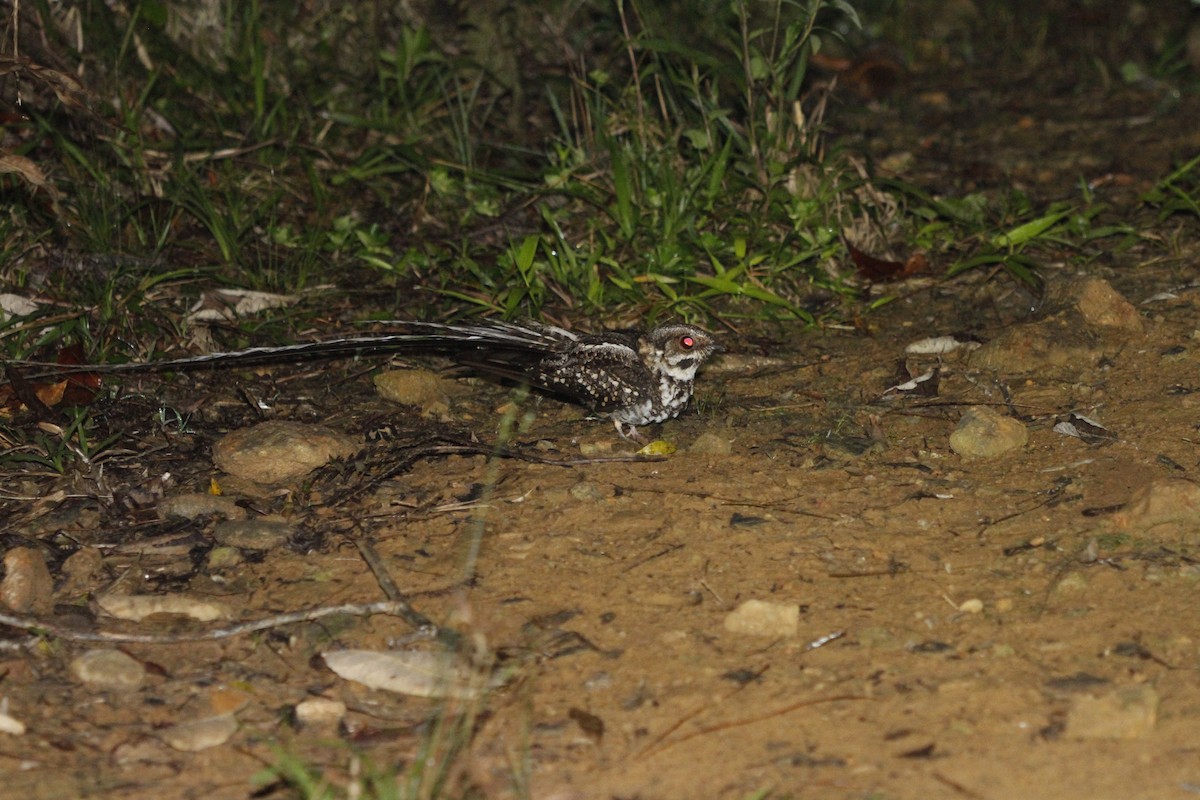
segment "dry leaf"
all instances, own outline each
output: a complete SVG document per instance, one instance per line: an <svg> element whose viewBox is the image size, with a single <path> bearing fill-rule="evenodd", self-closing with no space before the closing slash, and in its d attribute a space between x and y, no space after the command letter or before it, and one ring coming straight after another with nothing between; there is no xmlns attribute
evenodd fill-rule
<svg viewBox="0 0 1200 800"><path fill-rule="evenodd" d="M40 304L21 295L10 293L0 293L0 321L10 316L26 316L34 313L40 308Z"/></svg>
<svg viewBox="0 0 1200 800"><path fill-rule="evenodd" d="M68 382L65 380L59 382L50 384L39 384L33 385L33 393L46 407L54 407L59 405L62 401Z"/></svg>
<svg viewBox="0 0 1200 800"><path fill-rule="evenodd" d="M0 174L16 174L35 187L47 191L52 197L57 195L56 189L50 185L41 169L32 161L27 158L9 153L0 155Z"/></svg>
<svg viewBox="0 0 1200 800"><path fill-rule="evenodd" d="M875 282L900 280L926 271L928 267L927 258L921 253L916 253L903 262L882 259L871 255L860 250L848 241L846 245L860 275L867 279Z"/></svg>
<svg viewBox="0 0 1200 800"><path fill-rule="evenodd" d="M188 320L193 321L222 321L254 314L266 310L294 305L299 300L299 296L238 289L221 289L206 292L189 311Z"/></svg>
<svg viewBox="0 0 1200 800"><path fill-rule="evenodd" d="M116 595L110 594L96 597L96 604L104 613L116 618L137 621L156 614L176 614L186 616L204 622L227 619L232 616L229 608L223 604L212 601L195 599L182 595Z"/></svg>
<svg viewBox="0 0 1200 800"><path fill-rule="evenodd" d="M419 697L473 699L479 696L483 687L471 667L453 654L425 651L402 651L384 652L360 650L343 650L324 653L323 658L331 670L341 677L374 689L381 689Z"/></svg>

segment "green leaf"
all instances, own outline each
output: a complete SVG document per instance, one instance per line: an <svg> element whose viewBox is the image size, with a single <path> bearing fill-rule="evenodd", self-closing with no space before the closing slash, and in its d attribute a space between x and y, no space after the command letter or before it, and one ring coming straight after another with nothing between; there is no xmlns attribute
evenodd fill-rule
<svg viewBox="0 0 1200 800"><path fill-rule="evenodd" d="M630 174L629 161L625 152L615 145L610 148L613 183L616 205L615 214L616 220L625 238L630 238L634 235L635 225L633 210L633 188Z"/></svg>
<svg viewBox="0 0 1200 800"><path fill-rule="evenodd" d="M842 13L856 30L862 30L862 24L857 12L847 0L829 0L832 6Z"/></svg>
<svg viewBox="0 0 1200 800"><path fill-rule="evenodd" d="M794 306L791 302L763 288L750 284L740 284L724 276L709 276L697 275L689 278L689 281L705 286L717 292L734 296L745 296L759 301L793 310Z"/></svg>
<svg viewBox="0 0 1200 800"><path fill-rule="evenodd" d="M531 235L524 239L516 256L516 266L521 273L527 273L532 265L536 254L539 243L539 237Z"/></svg>
<svg viewBox="0 0 1200 800"><path fill-rule="evenodd" d="M1072 213L1071 208L1050 213L1031 221L1018 226L1006 232L998 234L991 239L991 243L994 247L1012 249L1021 247L1046 232Z"/></svg>

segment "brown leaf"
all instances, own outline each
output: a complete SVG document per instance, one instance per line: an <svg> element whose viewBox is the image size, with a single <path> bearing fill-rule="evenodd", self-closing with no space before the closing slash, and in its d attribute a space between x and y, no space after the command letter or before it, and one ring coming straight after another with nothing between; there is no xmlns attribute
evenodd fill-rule
<svg viewBox="0 0 1200 800"><path fill-rule="evenodd" d="M51 382L32 382L26 379L18 369L7 366L5 372L9 383L4 393L0 395L0 403L13 411L23 405L38 416L44 419L52 415L51 409L59 405L78 406L88 405L94 400L101 385L100 375L96 373L80 373L63 376L62 380ZM55 362L64 366L76 366L85 364L82 345L74 344L61 349Z"/></svg>
<svg viewBox="0 0 1200 800"><path fill-rule="evenodd" d="M846 245L860 275L869 280L877 282L893 281L902 279L926 271L929 263L923 253L915 253L903 262L882 259L863 252L847 241Z"/></svg>
<svg viewBox="0 0 1200 800"><path fill-rule="evenodd" d="M90 94L81 81L73 75L36 63L24 56L6 56L0 56L0 76L14 74L19 78L26 78L33 83L52 92L63 106L74 111L81 111L94 120L107 125L105 120L91 111L89 104Z"/></svg>
<svg viewBox="0 0 1200 800"><path fill-rule="evenodd" d="M61 401L66 405L75 406L88 405L94 400L101 386L101 379L99 373L89 372L67 375ZM56 360L58 364L66 366L77 366L87 364L82 345L77 342L61 350Z"/></svg>
<svg viewBox="0 0 1200 800"><path fill-rule="evenodd" d="M52 414L49 407L38 398L37 387L24 378L20 371L11 365L5 365L5 376L8 381L7 389L12 395L6 402L6 407L12 410L17 410L23 407L31 411L39 417L44 418Z"/></svg>
<svg viewBox="0 0 1200 800"><path fill-rule="evenodd" d="M23 65L30 76L47 86L66 107L76 110L87 110L87 92L82 83L72 75L40 65L27 61Z"/></svg>
<svg viewBox="0 0 1200 800"><path fill-rule="evenodd" d="M34 394L41 403L48 407L53 407L58 405L62 402L68 382L65 380L57 383L51 383L33 384L32 389Z"/></svg>
<svg viewBox="0 0 1200 800"><path fill-rule="evenodd" d="M18 175L36 188L44 189L53 196L57 196L57 191L47 180L41 169L32 161L22 156L11 154L0 154L0 174L14 174Z"/></svg>
<svg viewBox="0 0 1200 800"><path fill-rule="evenodd" d="M814 53L810 58L811 64L819 69L836 74L841 85L847 87L865 99L874 100L890 93L905 78L905 70L900 62L886 54L876 52L864 54L854 59L840 58L820 53Z"/></svg>

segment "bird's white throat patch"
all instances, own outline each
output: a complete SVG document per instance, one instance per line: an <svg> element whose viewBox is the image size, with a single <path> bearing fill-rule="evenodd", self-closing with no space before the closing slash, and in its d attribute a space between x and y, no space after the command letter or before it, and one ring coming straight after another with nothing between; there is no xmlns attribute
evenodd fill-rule
<svg viewBox="0 0 1200 800"><path fill-rule="evenodd" d="M658 363L657 371L675 381L690 383L694 381L698 366L697 360L693 355L686 358L678 360L684 363L674 363L669 359L663 359Z"/></svg>

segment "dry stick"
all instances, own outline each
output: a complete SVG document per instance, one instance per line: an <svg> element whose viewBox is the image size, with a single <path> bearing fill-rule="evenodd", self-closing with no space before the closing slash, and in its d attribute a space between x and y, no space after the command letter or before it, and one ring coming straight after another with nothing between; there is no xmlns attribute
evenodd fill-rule
<svg viewBox="0 0 1200 800"><path fill-rule="evenodd" d="M437 639L451 649L457 649L463 638L457 631L440 626L419 612L407 602L360 523L356 521L354 526L357 532L349 537L374 576L383 593L397 606L396 614L422 635L429 635Z"/></svg>
<svg viewBox="0 0 1200 800"><path fill-rule="evenodd" d="M952 780L944 776L935 770L931 775L935 779L964 796L976 800L983 800L984 795L972 790L960 783Z"/></svg>
<svg viewBox="0 0 1200 800"><path fill-rule="evenodd" d="M756 716L708 726L671 741L665 741L687 722L703 713L709 706L701 705L672 724L653 741L633 756L639 758L663 751L683 742L699 736L761 721L785 714L800 708L820 703L856 699L870 699L861 695L844 695L800 701L790 705ZM815 650L845 635L845 631L837 631L807 643L805 652ZM732 691L725 699L732 697L745 690L749 682L742 684ZM762 676L770 665L757 672L755 676Z"/></svg>
<svg viewBox="0 0 1200 800"><path fill-rule="evenodd" d="M218 629L172 634L130 634L103 630L94 632L80 631L43 619L0 612L0 624L39 634L47 634L70 641L93 642L163 644L219 640L290 624L312 621L336 614L363 616L386 614L401 617L412 624L414 612L405 601L388 600L366 604L346 604L285 613L258 620L240 623ZM421 615L415 614L416 619L425 620Z"/></svg>
<svg viewBox="0 0 1200 800"><path fill-rule="evenodd" d="M689 720L701 713L707 707L702 707L685 716L647 747L636 754L634 758L640 758L659 753L696 737L744 726L787 714L798 709L824 703L851 700L865 700L870 698L864 695L856 695L848 694L800 701L761 714L707 726L670 741L664 741L668 736Z"/></svg>
<svg viewBox="0 0 1200 800"><path fill-rule="evenodd" d="M359 551L361 556L371 571L384 594L389 600L403 602L403 595L381 559L372 542L358 521L354 521L355 534L349 537ZM423 625L413 625L419 629ZM423 624L429 624L427 619Z"/></svg>

